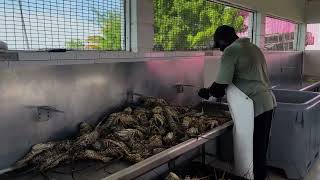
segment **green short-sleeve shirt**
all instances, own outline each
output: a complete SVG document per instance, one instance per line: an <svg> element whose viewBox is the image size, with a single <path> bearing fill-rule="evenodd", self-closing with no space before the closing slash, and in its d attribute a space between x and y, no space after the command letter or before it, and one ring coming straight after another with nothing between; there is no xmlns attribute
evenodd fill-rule
<svg viewBox="0 0 320 180"><path fill-rule="evenodd" d="M230 84L232 83L236 86L249 97L253 100L255 116L257 116L276 107L276 102L273 94L270 88L270 83L267 71L267 66L265 58L261 50L257 46L250 42L249 38L240 38L226 48L222 56L221 61L220 68L215 82L221 84Z"/></svg>

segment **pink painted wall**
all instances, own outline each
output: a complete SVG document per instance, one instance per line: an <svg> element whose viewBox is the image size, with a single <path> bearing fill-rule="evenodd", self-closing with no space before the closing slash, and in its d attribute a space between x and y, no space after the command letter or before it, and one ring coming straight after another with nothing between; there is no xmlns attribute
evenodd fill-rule
<svg viewBox="0 0 320 180"><path fill-rule="evenodd" d="M266 35L274 34L278 34L285 33L294 32L296 24L290 22L277 19L268 17L266 17L265 24L265 31Z"/></svg>
<svg viewBox="0 0 320 180"><path fill-rule="evenodd" d="M266 17L265 26L265 31L266 35L277 34L294 32L296 24L286 21L273 18L269 17ZM320 50L320 24L309 24L307 25L306 44L306 50ZM244 17L244 26L249 27L249 18L250 13L245 11L240 11L240 15ZM244 31L237 34L241 37L248 37L248 28Z"/></svg>
<svg viewBox="0 0 320 180"><path fill-rule="evenodd" d="M290 22L277 19L268 17L266 17L265 33L268 35L271 34L277 34L293 32L295 31L295 28L296 24ZM239 15L244 17L244 24L247 28L249 25L249 17L250 13L245 11L241 11ZM240 35L238 36L244 37L248 36L248 29L246 29L246 31L237 34Z"/></svg>

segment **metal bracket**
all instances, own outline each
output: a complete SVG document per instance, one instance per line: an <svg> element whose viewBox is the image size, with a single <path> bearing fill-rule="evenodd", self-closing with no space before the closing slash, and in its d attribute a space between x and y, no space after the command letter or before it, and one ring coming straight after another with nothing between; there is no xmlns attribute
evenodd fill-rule
<svg viewBox="0 0 320 180"><path fill-rule="evenodd" d="M52 113L64 113L64 111L62 111L50 106L39 106L35 107L37 108L38 121L46 121L50 120L51 116L52 118Z"/></svg>
<svg viewBox="0 0 320 180"><path fill-rule="evenodd" d="M177 92L179 94L184 92L184 87L189 87L197 89L201 89L202 88L194 85L186 84L176 84L173 86L176 90L176 94Z"/></svg>
<svg viewBox="0 0 320 180"><path fill-rule="evenodd" d="M128 104L133 103L134 99L134 92L131 90L129 90L128 92L127 90L126 97L127 95L126 99L127 103L130 103Z"/></svg>
<svg viewBox="0 0 320 180"><path fill-rule="evenodd" d="M184 91L184 86L182 85L175 85L177 95L178 94L185 92Z"/></svg>

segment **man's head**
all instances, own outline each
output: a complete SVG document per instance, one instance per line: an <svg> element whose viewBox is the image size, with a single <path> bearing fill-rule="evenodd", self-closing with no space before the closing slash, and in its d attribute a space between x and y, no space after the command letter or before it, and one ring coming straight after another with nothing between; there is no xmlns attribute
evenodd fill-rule
<svg viewBox="0 0 320 180"><path fill-rule="evenodd" d="M233 27L227 26L228 25L223 25L219 27L218 27L215 32L214 37L214 48L219 48L221 52L222 51L223 51L236 40L239 38L236 33Z"/></svg>

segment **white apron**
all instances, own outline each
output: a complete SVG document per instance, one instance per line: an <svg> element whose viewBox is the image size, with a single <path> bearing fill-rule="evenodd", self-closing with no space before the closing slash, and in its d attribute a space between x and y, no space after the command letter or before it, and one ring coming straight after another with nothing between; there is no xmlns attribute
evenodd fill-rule
<svg viewBox="0 0 320 180"><path fill-rule="evenodd" d="M246 95L241 91L234 85L229 85L226 92L230 111L234 122L233 134L234 148L234 163L235 167L234 172L238 176L247 178L248 179L253 179L253 141L254 119L254 110L253 101Z"/></svg>

